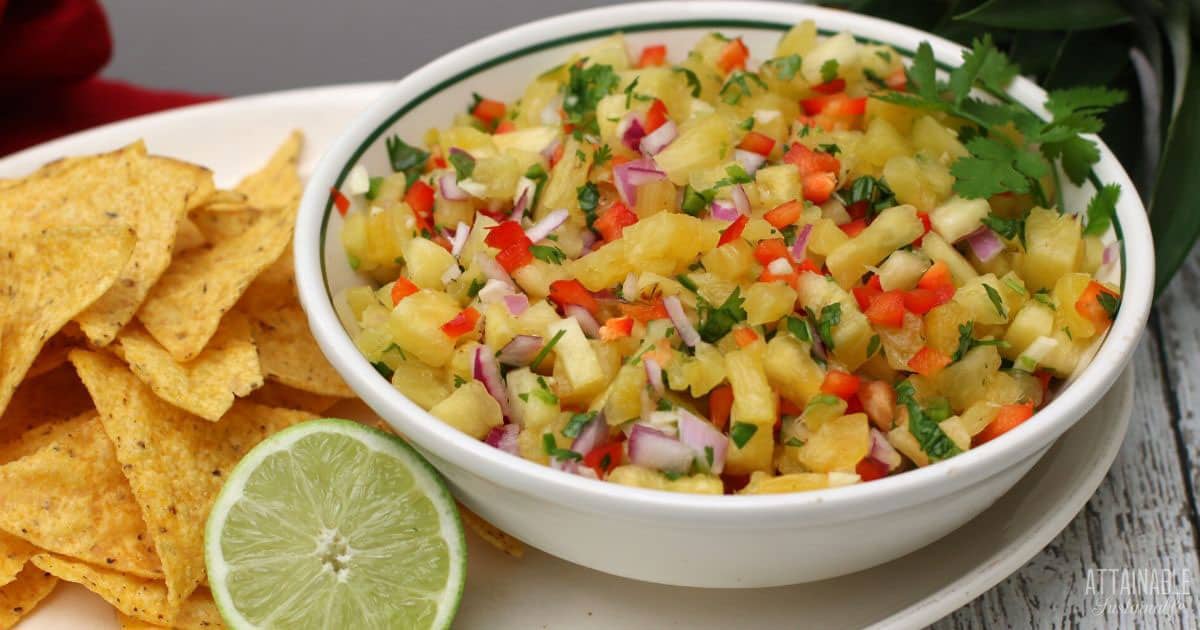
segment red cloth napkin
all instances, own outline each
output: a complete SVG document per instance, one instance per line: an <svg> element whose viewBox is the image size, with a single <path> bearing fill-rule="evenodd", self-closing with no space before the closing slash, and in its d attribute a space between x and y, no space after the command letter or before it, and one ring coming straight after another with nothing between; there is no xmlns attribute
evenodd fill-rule
<svg viewBox="0 0 1200 630"><path fill-rule="evenodd" d="M107 20L97 0L0 0L0 156L61 136L125 118L190 104L214 100L220 97L174 91L154 90L95 76L111 58L112 42Z"/></svg>

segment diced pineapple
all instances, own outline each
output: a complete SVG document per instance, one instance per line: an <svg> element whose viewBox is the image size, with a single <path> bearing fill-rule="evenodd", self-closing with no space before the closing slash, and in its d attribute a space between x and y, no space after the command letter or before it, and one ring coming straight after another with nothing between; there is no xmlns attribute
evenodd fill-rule
<svg viewBox="0 0 1200 630"><path fill-rule="evenodd" d="M830 61L836 62L839 73L844 74L853 68L857 67L858 44L851 34L844 32L820 41L803 58L801 72L805 79L811 84L815 85L823 82L822 68Z"/></svg>
<svg viewBox="0 0 1200 630"><path fill-rule="evenodd" d="M475 261L477 253L484 253L488 248L484 241L491 228L499 224L495 220L482 213L477 213L471 231L459 257L463 261Z"/></svg>
<svg viewBox="0 0 1200 630"><path fill-rule="evenodd" d="M947 366L936 375L935 380L938 390L946 396L952 408L957 411L964 410L974 403L985 398L988 386L1000 367L1000 355L994 346L977 346L971 350L960 360Z"/></svg>
<svg viewBox="0 0 1200 630"><path fill-rule="evenodd" d="M883 118L873 118L867 125L863 140L860 144L856 153L856 168L862 174L867 174L877 176L881 174L885 165L892 159L899 156L910 156L913 152L912 146L904 136L887 120Z"/></svg>
<svg viewBox="0 0 1200 630"><path fill-rule="evenodd" d="M483 439L492 428L503 424L503 416L498 403L487 391L483 384L478 381L472 380L460 386L446 398L428 410L431 414L463 432L477 439Z"/></svg>
<svg viewBox="0 0 1200 630"><path fill-rule="evenodd" d="M641 412L641 393L647 382L646 373L644 368L640 363L636 365L626 365L621 367L609 387L603 407L606 421L611 425L618 425L630 420L638 418Z"/></svg>
<svg viewBox="0 0 1200 630"><path fill-rule="evenodd" d="M341 241L346 252L352 269L367 271L370 269L362 269L362 264L367 252L367 216L361 212L351 212L346 216L342 226Z"/></svg>
<svg viewBox="0 0 1200 630"><path fill-rule="evenodd" d="M964 424L958 416L953 416L942 421L938 425L942 431L960 450L965 451L969 449L971 444L971 435Z"/></svg>
<svg viewBox="0 0 1200 630"><path fill-rule="evenodd" d="M856 474L840 472L826 473L811 473L801 472L772 476L765 473L757 472L752 474L749 483L738 494L766 494L800 492L850 485L861 482L861 478Z"/></svg>
<svg viewBox="0 0 1200 630"><path fill-rule="evenodd" d="M551 282L569 278L568 272L564 266L536 259L523 266L512 274L513 279L528 295L532 299L542 299L549 295Z"/></svg>
<svg viewBox="0 0 1200 630"><path fill-rule="evenodd" d="M438 132L437 143L447 152L453 148L458 148L470 154L477 159L498 154L492 135L470 126L453 126Z"/></svg>
<svg viewBox="0 0 1200 630"><path fill-rule="evenodd" d="M1019 356L1038 338L1050 336L1054 330L1055 314L1054 310L1035 300L1030 300L1016 314L1006 332L1004 339L1007 344L1001 351L1006 358L1015 359Z"/></svg>
<svg viewBox="0 0 1200 630"><path fill-rule="evenodd" d="M1092 235L1088 235L1083 238L1083 243L1079 250L1079 259L1076 263L1076 268L1084 273L1093 274L1100 268L1103 263L1103 253L1106 246L1098 236Z"/></svg>
<svg viewBox="0 0 1200 630"><path fill-rule="evenodd" d="M1075 307L1077 301L1092 280L1091 276L1085 273L1068 273L1060 277L1056 283L1052 294L1056 303L1061 306L1055 311L1055 329L1067 328L1073 340L1084 340L1093 337L1097 331L1092 321L1082 316Z"/></svg>
<svg viewBox="0 0 1200 630"><path fill-rule="evenodd" d="M560 85L558 81L539 78L528 84L520 100L521 106L517 111L517 127L527 127L553 124L558 122L558 115L556 110L550 110L553 116L553 120L543 120L543 114L559 95Z"/></svg>
<svg viewBox="0 0 1200 630"><path fill-rule="evenodd" d="M1061 276L1073 270L1082 241L1079 222L1076 217L1041 208L1033 208L1026 219L1026 255L1022 258L1021 273L1031 290L1051 289Z"/></svg>
<svg viewBox="0 0 1200 630"><path fill-rule="evenodd" d="M965 308L971 319L978 324L989 325L1007 324L1013 313L1014 305L1008 304L1005 299L1005 295L1000 289L1001 283L992 273L967 280L956 292L952 300ZM993 295L998 302L993 301ZM990 287L991 293L987 292Z"/></svg>
<svg viewBox="0 0 1200 630"><path fill-rule="evenodd" d="M443 324L456 316L460 309L452 297L443 292L423 289L400 301L392 312L388 325L394 342L406 352L435 367L441 367L448 362L454 348L454 342L440 329Z"/></svg>
<svg viewBox="0 0 1200 630"><path fill-rule="evenodd" d="M361 320L363 311L369 306L378 304L379 303L370 287L366 285L347 289L344 294L344 298L356 320Z"/></svg>
<svg viewBox="0 0 1200 630"><path fill-rule="evenodd" d="M794 165L788 163L761 168L755 174L755 187L757 191L760 206L764 209L770 209L789 201L799 199L802 193L798 168Z"/></svg>
<svg viewBox="0 0 1200 630"><path fill-rule="evenodd" d="M838 303L839 322L832 327L832 337L834 344L832 351L835 358L850 370L856 369L867 360L867 350L871 338L875 333L867 319L858 308L856 300L835 282L825 276L809 273L801 273L798 278L796 286L800 303L811 313L818 315L828 306Z"/></svg>
<svg viewBox="0 0 1200 630"><path fill-rule="evenodd" d="M494 200L508 200L513 198L516 191L517 183L523 173L516 158L507 153L489 157L477 158L471 180L483 184L486 198ZM504 137L511 134L503 134L496 137Z"/></svg>
<svg viewBox="0 0 1200 630"><path fill-rule="evenodd" d="M611 66L613 70L619 71L629 69L630 63L626 42L622 33L616 33L600 41L582 53L582 58L586 60L585 65L591 66L602 65Z"/></svg>
<svg viewBox="0 0 1200 630"><path fill-rule="evenodd" d="M928 212L950 195L955 179L950 173L947 167L938 162L922 161L907 155L899 155L888 160L883 169L883 175L896 195L897 201L915 206L918 210Z"/></svg>
<svg viewBox="0 0 1200 630"><path fill-rule="evenodd" d="M731 242L709 250L702 255L701 261L707 271L717 277L730 282L741 282L752 278L756 261L753 255L753 249L745 239L737 239Z"/></svg>
<svg viewBox="0 0 1200 630"><path fill-rule="evenodd" d="M612 470L607 477L608 481L628 486L658 490L698 494L723 494L724 488L721 479L713 475L701 474L680 477L672 479L667 477L661 472L634 465L623 465Z"/></svg>
<svg viewBox="0 0 1200 630"><path fill-rule="evenodd" d="M674 184L667 180L647 182L637 188L636 201L633 209L638 216L643 219L660 212L669 211L676 208L677 190Z"/></svg>
<svg viewBox="0 0 1200 630"><path fill-rule="evenodd" d="M948 356L953 355L957 348L960 336L959 327L972 320L971 313L962 305L954 301L950 301L934 308L926 314L925 319L926 342L931 347Z"/></svg>
<svg viewBox="0 0 1200 630"><path fill-rule="evenodd" d="M865 115L865 121L868 125L876 119L884 119L901 134L909 134L917 117L921 116L921 110L887 102L880 99L871 98L867 100Z"/></svg>
<svg viewBox="0 0 1200 630"><path fill-rule="evenodd" d="M825 375L823 371L811 356L810 345L786 334L776 334L767 345L764 357L764 368L770 383L781 395L796 405L806 405L810 398L818 394Z"/></svg>
<svg viewBox="0 0 1200 630"><path fill-rule="evenodd" d="M605 245L581 257L569 262L566 267L569 274L580 281L585 287L592 291L599 291L620 283L629 273L637 271L626 256L627 241L624 237Z"/></svg>
<svg viewBox="0 0 1200 630"><path fill-rule="evenodd" d="M926 344L924 329L924 324L921 317L906 311L901 326L897 328L882 326L875 330L879 337L889 365L896 370L909 370L908 363Z"/></svg>
<svg viewBox="0 0 1200 630"><path fill-rule="evenodd" d="M815 23L811 20L805 20L791 27L780 39L777 45L775 55L777 57L786 57L794 54L803 56L808 54L817 44L817 29Z"/></svg>
<svg viewBox="0 0 1200 630"><path fill-rule="evenodd" d="M664 275L673 275L683 271L700 253L714 248L719 237L718 231L700 219L684 214L674 213L659 213L625 228L621 240L625 242L626 268L639 271L650 271Z"/></svg>
<svg viewBox="0 0 1200 630"><path fill-rule="evenodd" d="M669 179L679 187L687 184L690 173L719 165L731 156L733 138L729 125L723 117L713 114L694 119L681 126L679 136L667 147L655 156L655 161L660 168L667 173Z"/></svg>
<svg viewBox="0 0 1200 630"><path fill-rule="evenodd" d="M924 233L924 227L913 206L897 206L885 210L863 231L829 253L825 264L842 288L850 288L868 271L868 267L876 265L895 250L910 243Z"/></svg>
<svg viewBox="0 0 1200 630"><path fill-rule="evenodd" d="M511 415L514 422L520 423L525 431L538 436L557 419L561 410L556 397L552 395L556 388L555 378L534 373L528 368L519 368L509 372L506 378Z"/></svg>
<svg viewBox="0 0 1200 630"><path fill-rule="evenodd" d="M662 100L673 120L685 120L689 117L692 99L690 87L685 76L669 67L646 67L622 73L622 93L635 76L638 82L636 88L637 93ZM646 108L650 107L647 101Z"/></svg>
<svg viewBox="0 0 1200 630"><path fill-rule="evenodd" d="M733 475L745 475L757 471L767 471L771 469L775 445L772 426L738 422L736 413L731 416L731 427L736 430L740 423L754 428L754 434L739 447L731 436L729 441L724 472Z"/></svg>
<svg viewBox="0 0 1200 630"><path fill-rule="evenodd" d="M482 345L476 341L468 341L455 348L454 352L448 365L450 378L457 380L460 379L464 381L470 380L474 378L474 361L476 350Z"/></svg>
<svg viewBox="0 0 1200 630"><path fill-rule="evenodd" d="M734 351L725 355L725 371L733 389L734 399L732 414L740 421L770 428L774 424L777 413L777 400L774 392L768 382L760 357L751 351L744 349Z"/></svg>
<svg viewBox="0 0 1200 630"><path fill-rule="evenodd" d="M870 451L870 440L868 420L865 413L855 413L837 418L824 423L809 439L799 451L799 460L809 469L816 472L852 472L857 464Z"/></svg>
<svg viewBox="0 0 1200 630"><path fill-rule="evenodd" d="M990 206L986 199L966 199L955 195L939 205L930 212L929 217L933 229L947 241L953 243L967 236L982 226L982 221L990 212Z"/></svg>
<svg viewBox="0 0 1200 630"><path fill-rule="evenodd" d="M793 311L797 295L792 288L782 281L766 283L759 282L750 286L746 291L743 307L747 313L747 322L752 326L775 322Z"/></svg>
<svg viewBox="0 0 1200 630"><path fill-rule="evenodd" d="M554 348L557 359L555 363L556 370L561 366L566 382L572 395L579 399L595 394L606 385L604 370L594 350L575 319L567 317L547 327L548 340L561 333L562 334Z"/></svg>
<svg viewBox="0 0 1200 630"><path fill-rule="evenodd" d="M913 123L911 135L915 148L929 158L937 161L948 166L959 158L967 156L968 152L959 140L957 134L952 130L943 125L930 116L922 116Z"/></svg>
<svg viewBox="0 0 1200 630"><path fill-rule="evenodd" d="M810 397L799 419L810 432L818 432L824 424L842 417L849 406L845 400L832 395L818 393Z"/></svg>
<svg viewBox="0 0 1200 630"><path fill-rule="evenodd" d="M1041 364L1052 371L1060 378L1067 378L1072 374L1085 348L1086 342L1075 343L1064 330L1056 330L1051 337L1057 343L1046 355Z"/></svg>
<svg viewBox="0 0 1200 630"><path fill-rule="evenodd" d="M994 420L999 410L999 406L987 401L981 401L970 405L958 418L960 423L969 435L973 436L979 433L989 424Z"/></svg>
<svg viewBox="0 0 1200 630"><path fill-rule="evenodd" d="M525 310L517 319L517 327L520 333L529 335L540 336L547 340L553 336L553 332L549 331L549 327L560 319L555 308L545 301L538 301Z"/></svg>
<svg viewBox="0 0 1200 630"><path fill-rule="evenodd" d="M542 151L559 137L560 131L555 126L539 125L528 126L523 128L492 136L493 141L500 152L505 153L512 151L519 151L537 153Z"/></svg>
<svg viewBox="0 0 1200 630"><path fill-rule="evenodd" d="M823 218L814 222L807 247L807 251L823 258L851 239L831 220Z"/></svg>
<svg viewBox="0 0 1200 630"><path fill-rule="evenodd" d="M907 250L897 250L888 256L878 271L881 287L885 291L899 290L904 291L914 288L921 277L931 264L928 258L918 252Z"/></svg>
<svg viewBox="0 0 1200 630"><path fill-rule="evenodd" d="M405 250L404 256L409 277L412 282L423 289L444 289L442 277L451 266L457 265L455 258L445 249L428 239L424 238L416 238L409 242Z"/></svg>
<svg viewBox="0 0 1200 630"><path fill-rule="evenodd" d="M698 397L705 395L726 379L724 357L714 346L700 341L694 349L694 356L682 364L681 371L683 378L692 395Z"/></svg>
<svg viewBox="0 0 1200 630"><path fill-rule="evenodd" d="M563 146L563 155L553 168L538 200L535 217L539 218L556 209L566 208L575 216L582 220L582 212L579 208L577 190L586 183L594 154L580 141L568 136Z"/></svg>
<svg viewBox="0 0 1200 630"><path fill-rule="evenodd" d="M888 442L897 450L915 464L920 467L927 466L930 462L928 457L921 448L920 444L910 431L906 423L889 431L887 435Z"/></svg>
<svg viewBox="0 0 1200 630"><path fill-rule="evenodd" d="M391 381L395 388L415 403L427 410L432 408L451 393L451 388L446 382L441 370L436 369L416 360L408 360L395 365Z"/></svg>
<svg viewBox="0 0 1200 630"><path fill-rule="evenodd" d="M613 147L624 147L619 132L621 122L630 110L625 95L621 93L614 93L604 97L596 104L596 116L601 140Z"/></svg>
<svg viewBox="0 0 1200 630"><path fill-rule="evenodd" d="M521 334L517 321L502 303L498 302L484 306L483 311L483 339L494 350L498 351L511 341L516 335Z"/></svg>
<svg viewBox="0 0 1200 630"><path fill-rule="evenodd" d="M967 259L937 233L931 232L924 235L922 242L921 251L935 262L945 262L949 268L953 279L958 286L979 275Z"/></svg>

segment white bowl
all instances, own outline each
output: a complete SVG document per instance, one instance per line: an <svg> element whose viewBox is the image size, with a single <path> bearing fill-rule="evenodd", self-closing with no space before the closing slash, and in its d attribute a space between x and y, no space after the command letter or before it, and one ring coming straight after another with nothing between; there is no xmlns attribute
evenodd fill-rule
<svg viewBox="0 0 1200 630"><path fill-rule="evenodd" d="M1089 366L1035 417L1001 438L942 463L873 482L823 491L765 496L698 496L637 489L566 474L501 452L442 423L395 390L358 352L336 317L331 296L362 281L350 270L340 243L341 219L331 208L328 190L339 185L350 167L361 161L371 172L386 172L387 162L383 138L395 132L411 141L464 107L473 91L508 100L517 97L531 76L560 63L571 52L618 30L626 33L632 51L651 43L666 43L674 54L688 49L701 34L715 30L744 37L756 60L769 57L781 32L799 21L812 18L823 32L842 31L909 51L928 40L939 63L958 64L962 49L950 42L898 24L845 12L798 5L760 2L656 2L590 10L549 18L499 33L447 54L398 82L351 126L322 159L304 194L295 241L297 279L301 298L315 336L329 360L365 402L416 445L447 478L456 496L477 513L529 544L570 561L615 575L667 584L703 587L761 587L824 579L878 565L927 545L968 521L1006 492L1111 386L1132 354L1145 325L1153 294L1153 251L1147 220L1130 179L1105 146L1092 180L1122 185L1115 238L1123 240L1122 259L1113 272L1123 283L1123 304L1115 322ZM1009 93L1042 116L1045 93L1026 79L1016 79ZM1084 208L1093 188L1065 187L1066 205L1075 211Z"/></svg>

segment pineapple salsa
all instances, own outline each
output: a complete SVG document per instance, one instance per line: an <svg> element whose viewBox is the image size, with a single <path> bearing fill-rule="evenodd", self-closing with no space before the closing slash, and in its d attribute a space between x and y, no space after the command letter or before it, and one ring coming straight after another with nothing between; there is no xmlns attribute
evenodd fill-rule
<svg viewBox="0 0 1200 630"><path fill-rule="evenodd" d="M1101 114L1125 96L1101 88L1052 92L1046 105L1052 120L1037 119L1002 92L1018 70L985 39L964 54L962 65L939 77L928 43L921 46L909 66L888 46L858 43L849 33L823 38L809 21L784 34L770 59L753 60L743 40L712 32L685 53L652 44L632 55L618 34L538 75L511 104L477 95L463 112L413 145L395 136L386 141L392 173L371 173L355 165L332 200L345 219L343 241L351 265L371 282L339 296L340 312L359 349L397 389L446 423L501 450L573 474L644 488L708 494L792 492L866 482L949 458L999 436L1031 417L1112 321L1120 304L1117 288L1092 277L1116 258L1116 246L1102 246L1120 189L1103 186L1081 216L1062 212L1053 164L1079 183L1099 157L1096 145L1079 134L1099 131Z"/></svg>

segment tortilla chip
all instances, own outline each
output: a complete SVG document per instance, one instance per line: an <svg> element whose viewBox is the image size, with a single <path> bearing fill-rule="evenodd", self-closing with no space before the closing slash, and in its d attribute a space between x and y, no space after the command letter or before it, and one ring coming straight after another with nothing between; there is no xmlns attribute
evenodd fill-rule
<svg viewBox="0 0 1200 630"><path fill-rule="evenodd" d="M289 241L294 219L282 210L263 213L249 229L235 237L218 242L212 247L189 252L177 258L151 291L138 315L148 332L166 348L174 359L181 362L193 359L199 354L215 332L223 315L235 304L255 277L278 257Z"/></svg>
<svg viewBox="0 0 1200 630"><path fill-rule="evenodd" d="M22 539L0 531L0 588L15 580L31 556L37 553L37 548Z"/></svg>
<svg viewBox="0 0 1200 630"><path fill-rule="evenodd" d="M266 381L263 386L251 393L247 400L264 405L289 409L302 410L313 414L320 415L339 402L340 398L316 394L296 389L274 381Z"/></svg>
<svg viewBox="0 0 1200 630"><path fill-rule="evenodd" d="M209 212L207 207L202 207L188 214L198 230L209 243L216 243L235 238L247 230L260 219L264 212L278 212L279 208L264 210L248 207L238 211L216 212Z"/></svg>
<svg viewBox="0 0 1200 630"><path fill-rule="evenodd" d="M52 554L36 554L31 560L34 565L58 578L79 584L98 595L116 608L121 614L151 625L190 629L197 628L220 628L224 627L212 597L206 589L197 590L183 605L177 608L170 605L166 588L161 581L144 579L98 568Z"/></svg>
<svg viewBox="0 0 1200 630"><path fill-rule="evenodd" d="M67 419L52 420L31 428L16 438L0 443L0 466L34 453L51 444L80 431L83 425L93 421L98 417L94 409L88 409L71 418Z"/></svg>
<svg viewBox="0 0 1200 630"><path fill-rule="evenodd" d="M229 311L222 319L217 331L197 357L185 363L177 363L164 348L140 327L128 327L118 338L121 355L135 374L165 401L210 421L218 421L233 403L235 397L244 397L263 384L263 375L247 318L239 311Z"/></svg>
<svg viewBox="0 0 1200 630"><path fill-rule="evenodd" d="M219 612L211 595L207 589L200 588L194 593L179 611L171 625L172 628L183 630L197 630L224 627ZM117 610L117 618L122 630L154 630L163 626L129 616Z"/></svg>
<svg viewBox="0 0 1200 630"><path fill-rule="evenodd" d="M113 448L94 412L90 412L90 422L72 423L72 430L58 432L57 439L35 452L0 467L0 484L5 490L0 496L0 528L43 549L142 577L161 577L162 570L152 547L140 511L116 457Z"/></svg>
<svg viewBox="0 0 1200 630"><path fill-rule="evenodd" d="M306 316L298 304L292 304L285 307L253 313L253 333L264 372L268 378L300 390L323 395L350 398L356 396L325 358L309 329Z"/></svg>
<svg viewBox="0 0 1200 630"><path fill-rule="evenodd" d="M522 558L526 550L523 543L477 515L460 503L458 506L461 519L466 526L483 540L500 551L514 558Z"/></svg>
<svg viewBox="0 0 1200 630"><path fill-rule="evenodd" d="M236 190L245 195L250 205L260 208L291 208L293 214L302 194L302 186L298 172L298 163L304 140L303 135L298 131L293 131L262 168L258 171L246 177L236 186Z"/></svg>
<svg viewBox="0 0 1200 630"><path fill-rule="evenodd" d="M239 307L247 312L264 312L299 302L294 275L294 253L290 241L281 256L256 277L239 302Z"/></svg>
<svg viewBox="0 0 1200 630"><path fill-rule="evenodd" d="M70 418L92 408L91 398L71 365L64 365L35 378L25 380L18 388L4 413L0 418L0 449L6 444L21 437L26 432L36 427ZM7 462L0 456L0 464Z"/></svg>
<svg viewBox="0 0 1200 630"><path fill-rule="evenodd" d="M15 580L0 589L0 628L11 628L23 617L33 611L40 602L52 592L57 585L58 579L45 572L32 564L28 564L20 573Z"/></svg>
<svg viewBox="0 0 1200 630"><path fill-rule="evenodd" d="M283 428L314 417L308 413L262 406L239 399L218 423L209 422L162 401L116 358L102 354L76 350L70 358L93 397L106 433L115 445L117 457L139 503L163 566L171 606L181 604L204 579L204 527L208 512L229 470L259 441Z"/></svg>
<svg viewBox="0 0 1200 630"><path fill-rule="evenodd" d="M173 245L172 256L176 256L185 252L193 250L206 245L208 242L205 236L191 219L186 215L179 217L175 241Z"/></svg>
<svg viewBox="0 0 1200 630"><path fill-rule="evenodd" d="M107 291L117 279L129 258L135 242L133 231L123 227L87 227L82 226L45 230L28 235L4 234L14 239L0 245L0 292L6 297L0 315L3 327L0 336L0 410L6 408L15 390L24 377L43 345L69 321Z"/></svg>
<svg viewBox="0 0 1200 630"><path fill-rule="evenodd" d="M76 322L69 322L66 326L47 341L28 370L25 377L26 380L35 378L56 368L66 363L67 357L71 349L83 345L84 340Z"/></svg>

